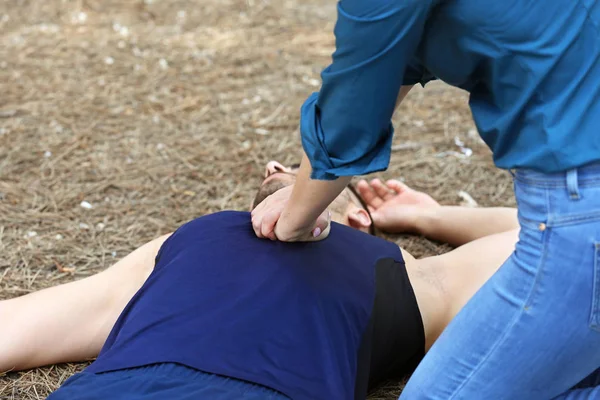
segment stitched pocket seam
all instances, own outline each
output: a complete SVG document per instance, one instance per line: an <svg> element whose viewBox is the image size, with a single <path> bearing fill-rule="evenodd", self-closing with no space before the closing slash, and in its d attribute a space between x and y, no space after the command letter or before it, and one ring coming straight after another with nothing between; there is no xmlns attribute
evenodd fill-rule
<svg viewBox="0 0 600 400"><path fill-rule="evenodd" d="M596 211L583 213L582 214L562 215L557 217L552 215L550 215L546 224L550 227L555 227L573 225L586 223L593 222L600 220L600 210Z"/></svg>
<svg viewBox="0 0 600 400"><path fill-rule="evenodd" d="M600 306L600 242L594 242L594 260L593 281L592 300L592 304L589 323L592 330L600 331L600 321L599 323Z"/></svg>

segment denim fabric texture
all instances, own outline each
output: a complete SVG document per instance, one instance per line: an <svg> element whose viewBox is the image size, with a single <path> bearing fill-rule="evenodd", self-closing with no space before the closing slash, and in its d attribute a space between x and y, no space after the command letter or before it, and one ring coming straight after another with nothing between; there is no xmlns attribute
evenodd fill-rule
<svg viewBox="0 0 600 400"><path fill-rule="evenodd" d="M600 367L600 163L561 173L547 174L530 170L514 171L515 193L519 210L520 236L514 252L499 270L477 293L446 329L414 373L401 396L401 400L434 399L438 400L477 399L537 400L562 399L568 400L600 398L599 375L596 370Z"/></svg>

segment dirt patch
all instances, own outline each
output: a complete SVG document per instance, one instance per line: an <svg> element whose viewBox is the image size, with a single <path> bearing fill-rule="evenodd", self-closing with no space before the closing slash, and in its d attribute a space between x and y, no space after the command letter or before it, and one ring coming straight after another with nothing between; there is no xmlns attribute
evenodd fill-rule
<svg viewBox="0 0 600 400"><path fill-rule="evenodd" d="M0 4L0 251L0 300L97 273L145 242L199 215L225 209L247 209L267 161L275 158L284 163L298 162L298 114L303 100L320 85L319 72L330 60L335 3L323 0L294 1L226 0L180 1L174 0L134 1L52 0L41 2L19 0ZM458 191L468 192L480 205L514 205L509 175L494 168L489 152L475 134L465 94L436 82L412 93L395 117L397 134L390 169L379 176L401 178L416 188L427 191L445 204L459 203ZM55 366L0 376L0 399L42 399L85 364ZM441 253L448 248L418 237L398 236L392 238L417 256ZM373 394L373 399L396 399L401 386L396 382ZM470 157L464 156L459 144L473 151Z"/></svg>

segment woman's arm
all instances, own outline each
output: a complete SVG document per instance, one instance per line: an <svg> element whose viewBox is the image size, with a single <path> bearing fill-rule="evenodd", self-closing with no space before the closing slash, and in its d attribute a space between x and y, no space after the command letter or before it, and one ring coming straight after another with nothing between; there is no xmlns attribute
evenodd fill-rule
<svg viewBox="0 0 600 400"><path fill-rule="evenodd" d="M301 133L303 147L311 163L313 179L332 180L341 176L363 175L385 169L388 165L393 131L391 120L402 86L428 82L432 77L421 64L418 57L418 47L422 40L430 13L439 0L404 0L400 1L378 0L341 0L338 4L338 16L334 32L336 40L336 50L332 57L332 63L321 73L322 85L319 93L314 93L304 104L301 111Z"/></svg>
<svg viewBox="0 0 600 400"><path fill-rule="evenodd" d="M327 215L321 213L340 192L353 176L382 170L388 167L393 131L391 117L399 101L410 89L401 86L424 82L430 78L416 58L417 47L421 41L427 19L437 0L409 0L398 2L383 0L341 0L338 4L338 18L334 32L336 37L336 48L331 65L322 72L322 86L320 92L312 94L302 107L300 128L304 153L301 173L294 189L280 191L267 199L253 213L253 227L259 237L289 241L300 240L313 240L315 236L327 237Z"/></svg>
<svg viewBox="0 0 600 400"><path fill-rule="evenodd" d="M273 198L267 199L252 212L254 229L257 236L261 238L278 239L284 241L303 241L320 240L326 238L329 232L329 215L323 211L340 193L352 178L351 176L338 178L332 181L318 181L310 178L312 168L306 155L303 151L302 159L294 187L286 190L283 189L274 194ZM396 100L397 108L414 85L409 85L401 88Z"/></svg>
<svg viewBox="0 0 600 400"><path fill-rule="evenodd" d="M279 190L267 198L252 211L252 221L255 232L258 237L284 241L304 241L321 240L328 236L329 230L330 215L325 209L341 192L349 182L352 177L342 177L335 180L325 181L314 180L310 178L311 166L305 154L303 154L295 185Z"/></svg>

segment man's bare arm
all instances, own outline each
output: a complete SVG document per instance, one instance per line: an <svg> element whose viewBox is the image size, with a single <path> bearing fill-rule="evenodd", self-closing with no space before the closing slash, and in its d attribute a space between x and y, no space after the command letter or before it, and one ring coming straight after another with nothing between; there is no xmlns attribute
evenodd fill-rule
<svg viewBox="0 0 600 400"><path fill-rule="evenodd" d="M389 180L385 183L376 178L368 182L363 180L358 183L357 187L362 197L368 205L376 227L382 230L392 233L418 233L432 239L458 246L462 245L483 237L516 229L519 227L516 209L506 208L474 208L451 206L441 206L430 196L425 193L414 190L398 180Z"/></svg>
<svg viewBox="0 0 600 400"><path fill-rule="evenodd" d="M93 276L73 282L46 289L13 299L0 301L0 319L3 323L0 332L0 372L12 370L21 370L55 363L82 361L97 356L119 315L135 293L139 290L154 268L154 260L158 251L169 235L165 235L142 246L106 270Z"/></svg>
<svg viewBox="0 0 600 400"><path fill-rule="evenodd" d="M416 219L415 231L431 239L447 243L453 246L459 246L487 236L518 229L517 209L499 207L493 208L474 208L454 206L443 206L439 207L420 210L419 214Z"/></svg>

